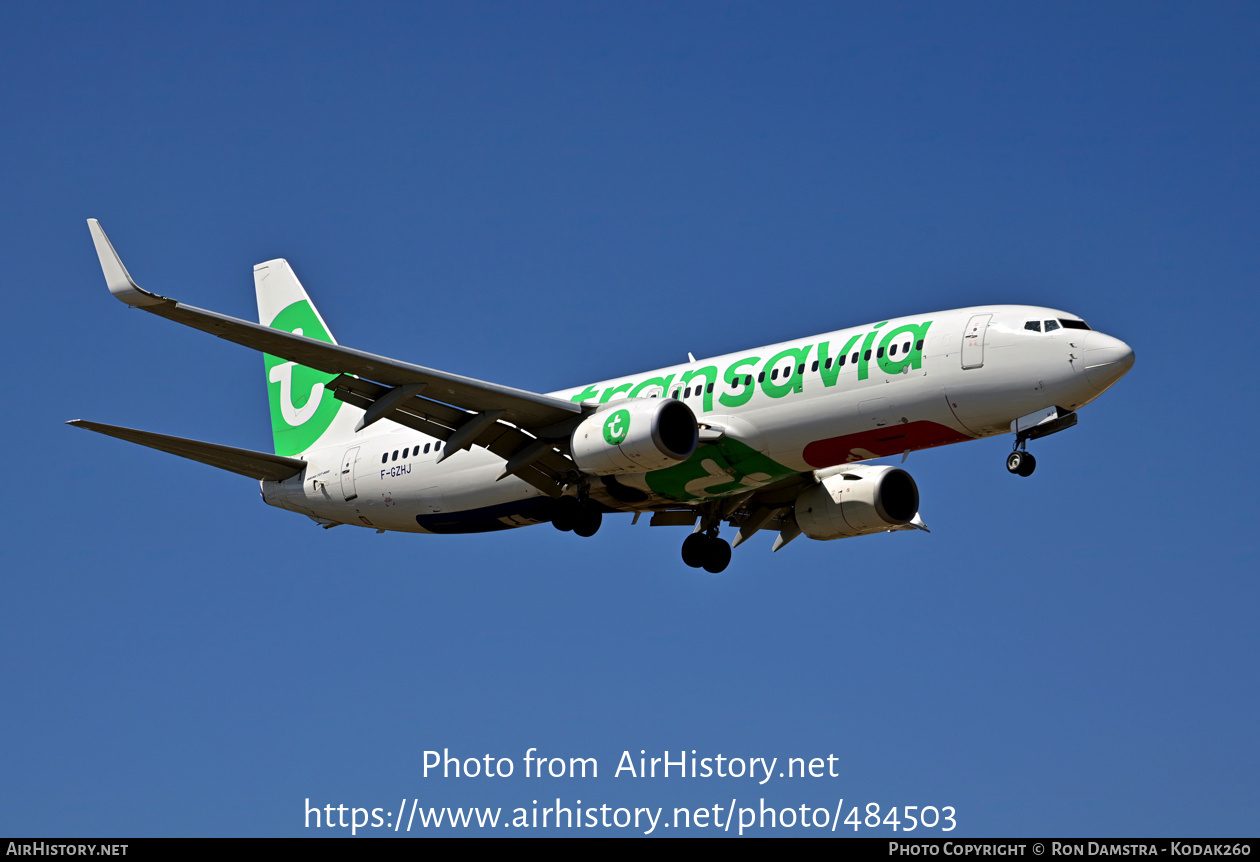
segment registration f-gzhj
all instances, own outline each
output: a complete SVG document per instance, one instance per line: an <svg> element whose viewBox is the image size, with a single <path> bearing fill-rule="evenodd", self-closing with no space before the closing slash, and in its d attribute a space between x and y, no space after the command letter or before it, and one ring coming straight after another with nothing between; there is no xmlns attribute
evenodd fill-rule
<svg viewBox="0 0 1260 862"><path fill-rule="evenodd" d="M862 462L1010 432L1015 443L1005 463L1010 473L1028 477L1036 466L1027 442L1076 425L1078 409L1097 398L1132 367L1135 355L1126 343L1092 329L1074 314L1042 307L993 305L905 317L704 359L549 394L539 394L402 362L338 345L286 260L275 259L253 267L259 323L198 309L143 289L132 279L96 219L88 222L109 291L126 304L263 352L275 452L271 454L83 421L72 424L260 480L265 503L305 515L324 528L347 524L383 531L454 533L498 530L550 522L558 529L591 537L607 513L650 514L650 524L692 527L681 548L684 563L719 573L729 564L732 549L762 530L774 531L776 551L798 536L830 540L888 531L922 529L917 484L901 467ZM719 537L724 524L736 530L732 543Z"/></svg>

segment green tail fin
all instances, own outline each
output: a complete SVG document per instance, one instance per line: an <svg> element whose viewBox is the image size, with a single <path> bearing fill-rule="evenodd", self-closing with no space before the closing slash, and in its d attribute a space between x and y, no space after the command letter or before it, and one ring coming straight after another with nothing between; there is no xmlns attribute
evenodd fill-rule
<svg viewBox="0 0 1260 862"><path fill-rule="evenodd" d="M275 454L291 457L349 434L341 427L345 422L335 422L341 414L360 412L334 398L332 392L323 387L337 375L322 372L264 353L264 358ZM277 259L255 265L254 274L260 324L330 343L337 343L286 260Z"/></svg>

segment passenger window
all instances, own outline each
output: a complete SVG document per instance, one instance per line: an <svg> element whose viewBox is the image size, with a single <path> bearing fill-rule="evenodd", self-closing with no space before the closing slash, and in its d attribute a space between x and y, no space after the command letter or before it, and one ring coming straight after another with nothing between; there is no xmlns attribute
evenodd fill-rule
<svg viewBox="0 0 1260 862"><path fill-rule="evenodd" d="M902 349L903 354L909 353L911 349L911 344L906 342Z"/></svg>
<svg viewBox="0 0 1260 862"><path fill-rule="evenodd" d="M831 369L833 364L834 358L829 358L826 362L825 367L828 371ZM843 361L843 357L841 357L841 361Z"/></svg>
<svg viewBox="0 0 1260 862"><path fill-rule="evenodd" d="M765 376L765 372L763 371L758 374L758 382L764 382Z"/></svg>
<svg viewBox="0 0 1260 862"><path fill-rule="evenodd" d="M916 346L916 350L921 351L922 351L923 347L923 340L921 339L917 341Z"/></svg>
<svg viewBox="0 0 1260 862"><path fill-rule="evenodd" d="M391 461L396 461L398 457L399 453L398 450L393 450L391 457Z"/></svg>
<svg viewBox="0 0 1260 862"><path fill-rule="evenodd" d="M709 383L706 388L707 393L712 394L712 393L714 389L714 383Z"/></svg>
<svg viewBox="0 0 1260 862"><path fill-rule="evenodd" d="M384 464L388 462L388 458L389 454L388 452L384 453L383 452L381 463Z"/></svg>
<svg viewBox="0 0 1260 862"><path fill-rule="evenodd" d="M683 395L684 398L689 398L691 395L691 387L687 387L684 392Z"/></svg>
<svg viewBox="0 0 1260 862"><path fill-rule="evenodd" d="M805 368L804 362L798 366L797 373L799 375L803 375ZM816 365L818 363L815 363L815 367Z"/></svg>
<svg viewBox="0 0 1260 862"><path fill-rule="evenodd" d="M811 372L817 372L819 367L819 363L816 359L811 366Z"/></svg>
<svg viewBox="0 0 1260 862"><path fill-rule="evenodd" d="M881 347L877 349L876 357L882 359L884 355L884 349L885 348Z"/></svg>
<svg viewBox="0 0 1260 862"><path fill-rule="evenodd" d="M889 353L890 357L896 355L899 346L895 344L891 346Z"/></svg>
<svg viewBox="0 0 1260 862"><path fill-rule="evenodd" d="M1044 331L1048 333L1056 330L1060 329L1058 322L1054 320L1046 320L1045 323L1045 327Z"/></svg>
<svg viewBox="0 0 1260 862"><path fill-rule="evenodd" d="M847 355L843 355L839 357L838 364L841 367L845 365L847 357Z"/></svg>
<svg viewBox="0 0 1260 862"><path fill-rule="evenodd" d="M752 383L752 376L748 374L745 378L745 385L751 385Z"/></svg>
<svg viewBox="0 0 1260 862"><path fill-rule="evenodd" d="M434 444L434 452L438 451L441 447L443 441L438 441L438 442Z"/></svg>
<svg viewBox="0 0 1260 862"><path fill-rule="evenodd" d="M427 454L429 453L431 444L425 444L424 449L424 453Z"/></svg>
<svg viewBox="0 0 1260 862"><path fill-rule="evenodd" d="M1025 330L1037 332L1041 332L1041 325L1040 321L1027 321L1024 326Z"/></svg>
<svg viewBox="0 0 1260 862"><path fill-rule="evenodd" d="M868 362L871 356L871 350L866 350L864 354L864 359Z"/></svg>
<svg viewBox="0 0 1260 862"><path fill-rule="evenodd" d="M859 358L859 353L855 351L851 358L851 362L857 363ZM867 357L869 360L869 351L867 351Z"/></svg>
<svg viewBox="0 0 1260 862"><path fill-rule="evenodd" d="M402 458L405 459L408 457L409 449L410 448L405 448L402 452Z"/></svg>
<svg viewBox="0 0 1260 862"><path fill-rule="evenodd" d="M771 375L771 379L773 380L777 380L778 376L778 370L777 368L772 371Z"/></svg>

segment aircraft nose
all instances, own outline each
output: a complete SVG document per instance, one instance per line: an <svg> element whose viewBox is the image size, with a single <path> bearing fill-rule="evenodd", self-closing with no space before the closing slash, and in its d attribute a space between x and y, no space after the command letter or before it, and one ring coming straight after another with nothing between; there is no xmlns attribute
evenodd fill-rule
<svg viewBox="0 0 1260 862"><path fill-rule="evenodd" d="M1135 361L1134 352L1130 346L1118 339L1099 332L1090 332L1086 340L1084 358L1085 371L1090 384L1100 392L1106 390L1131 369Z"/></svg>

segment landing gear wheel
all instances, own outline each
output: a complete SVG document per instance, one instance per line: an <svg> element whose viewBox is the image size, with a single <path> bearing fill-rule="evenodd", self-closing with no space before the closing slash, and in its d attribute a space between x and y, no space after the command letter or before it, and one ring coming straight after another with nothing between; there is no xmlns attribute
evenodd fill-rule
<svg viewBox="0 0 1260 862"><path fill-rule="evenodd" d="M682 547L682 560L688 567L699 568L703 566L707 556L707 549L708 537L702 533L693 533L684 540Z"/></svg>
<svg viewBox="0 0 1260 862"><path fill-rule="evenodd" d="M1032 454L1026 451L1017 449L1008 456L1006 463L1006 467L1010 473L1024 477L1030 476L1036 468L1036 459Z"/></svg>
<svg viewBox="0 0 1260 862"><path fill-rule="evenodd" d="M731 546L724 540L717 537L712 537L708 540L703 567L706 571L716 574L722 572L729 565L732 554Z"/></svg>
<svg viewBox="0 0 1260 862"><path fill-rule="evenodd" d="M577 499L573 497L563 497L556 501L552 519L553 526L560 531L569 531L573 530L582 513L583 509Z"/></svg>
<svg viewBox="0 0 1260 862"><path fill-rule="evenodd" d="M602 512L592 508L582 508L572 527L574 534L583 537L590 537L595 535L602 523Z"/></svg>
<svg viewBox="0 0 1260 862"><path fill-rule="evenodd" d="M1036 467L1036 459L1031 453L1023 452L1023 462L1017 471L1018 475L1022 477L1028 477L1033 473Z"/></svg>

